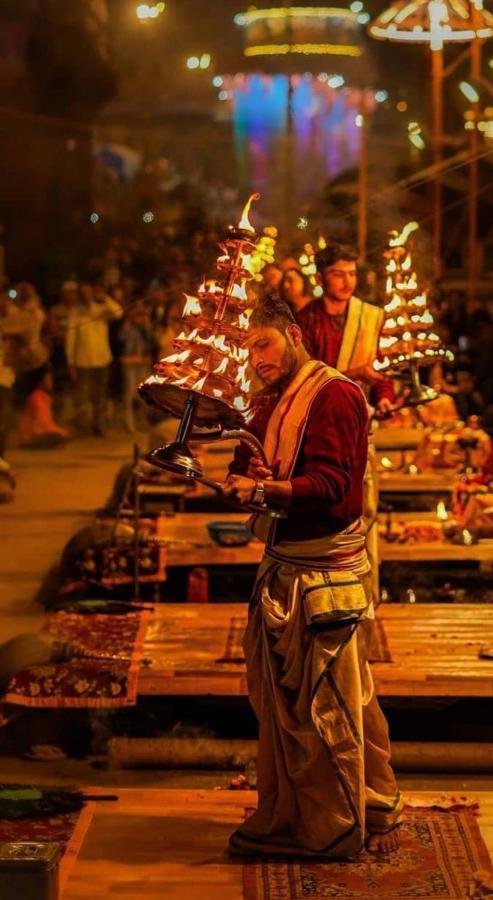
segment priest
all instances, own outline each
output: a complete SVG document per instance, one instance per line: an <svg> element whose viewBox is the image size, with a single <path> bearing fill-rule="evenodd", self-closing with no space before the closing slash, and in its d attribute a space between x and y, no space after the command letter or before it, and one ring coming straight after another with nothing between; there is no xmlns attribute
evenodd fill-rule
<svg viewBox="0 0 493 900"><path fill-rule="evenodd" d="M302 332L286 305L270 301L255 308L247 341L251 364L264 387L253 404L255 413L250 428L264 444L267 466L243 444L237 450L223 491L243 504L262 503L266 511L253 519L253 533L265 543L265 554L256 579L244 641L250 698L259 721L258 810L231 836L230 845L233 854L354 859L366 845L373 852L389 853L397 849L402 804L390 764L388 729L376 698L367 658L368 639L374 614L369 591L370 571L361 519L368 430L367 405L361 389L335 369L310 358L302 342ZM267 513L272 509L281 514L275 519Z"/></svg>
<svg viewBox="0 0 493 900"><path fill-rule="evenodd" d="M298 317L305 345L313 358L318 359L334 367L362 385L377 416L382 416L389 412L395 399L392 383L374 370L372 365L377 355L379 338L384 316L383 309L358 299L355 295L357 280L357 254L353 249L333 243L318 252L315 257L318 279L324 293L301 310Z"/></svg>

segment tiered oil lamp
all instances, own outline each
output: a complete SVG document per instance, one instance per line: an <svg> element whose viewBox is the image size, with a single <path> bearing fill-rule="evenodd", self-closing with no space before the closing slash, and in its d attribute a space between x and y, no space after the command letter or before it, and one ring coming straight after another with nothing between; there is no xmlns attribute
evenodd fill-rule
<svg viewBox="0 0 493 900"><path fill-rule="evenodd" d="M251 202L260 196L254 193L246 204L239 224L229 227L226 239L219 245L221 252L217 262L219 278L204 281L193 296L185 295L186 300L182 316L184 327L174 342L174 353L159 361L153 374L139 386L139 393L149 404L180 418L175 442L151 451L145 458L157 466L220 490L219 484L204 477L201 464L188 447L191 441L203 442L237 439L247 443L257 455L265 461L263 447L257 439L243 428L248 423L250 383L247 374L249 352L244 346L253 306L245 287L252 278L251 259L258 238L248 218ZM212 431L194 431L194 426L209 427Z"/></svg>
<svg viewBox="0 0 493 900"><path fill-rule="evenodd" d="M392 230L384 256L386 260L386 291L385 318L379 342L378 356L373 365L375 370L380 373L388 372L410 383L410 389L404 405L415 406L436 399L438 395L434 389L421 384L419 369L423 366L428 366L439 360L453 360L453 352L443 347L440 337L434 330L434 319L428 307L426 293L419 288L408 243L409 237L418 227L417 223L409 222L400 233Z"/></svg>

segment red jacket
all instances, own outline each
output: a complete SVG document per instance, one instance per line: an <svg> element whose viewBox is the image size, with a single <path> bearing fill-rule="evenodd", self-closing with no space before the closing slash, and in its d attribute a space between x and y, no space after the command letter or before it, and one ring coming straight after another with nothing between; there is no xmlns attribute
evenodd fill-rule
<svg viewBox="0 0 493 900"><path fill-rule="evenodd" d="M363 499L363 480L367 461L368 423L367 405L360 389L350 382L334 379L323 387L313 402L292 477L292 501L287 518L278 520L275 540L299 541L320 537L338 532L347 527L362 515ZM278 401L278 396L266 391L260 393L254 402L255 414L249 428L263 443L269 419ZM252 451L241 443L236 449L230 472L245 474Z"/></svg>

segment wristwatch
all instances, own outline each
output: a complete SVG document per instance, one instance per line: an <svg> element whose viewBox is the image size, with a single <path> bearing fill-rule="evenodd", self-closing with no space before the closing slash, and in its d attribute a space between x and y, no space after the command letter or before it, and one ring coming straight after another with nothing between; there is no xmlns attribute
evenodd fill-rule
<svg viewBox="0 0 493 900"><path fill-rule="evenodd" d="M251 499L251 502L257 505L265 505L265 487L263 482L260 481L256 483Z"/></svg>

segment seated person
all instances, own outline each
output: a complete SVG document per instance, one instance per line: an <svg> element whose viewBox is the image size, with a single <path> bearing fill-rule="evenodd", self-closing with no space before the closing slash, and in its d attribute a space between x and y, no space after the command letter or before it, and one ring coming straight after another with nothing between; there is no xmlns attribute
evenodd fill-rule
<svg viewBox="0 0 493 900"><path fill-rule="evenodd" d="M50 449L65 443L69 436L67 431L56 423L53 417L52 406L53 377L48 369L38 371L21 413L19 423L19 435L21 447L28 449Z"/></svg>

